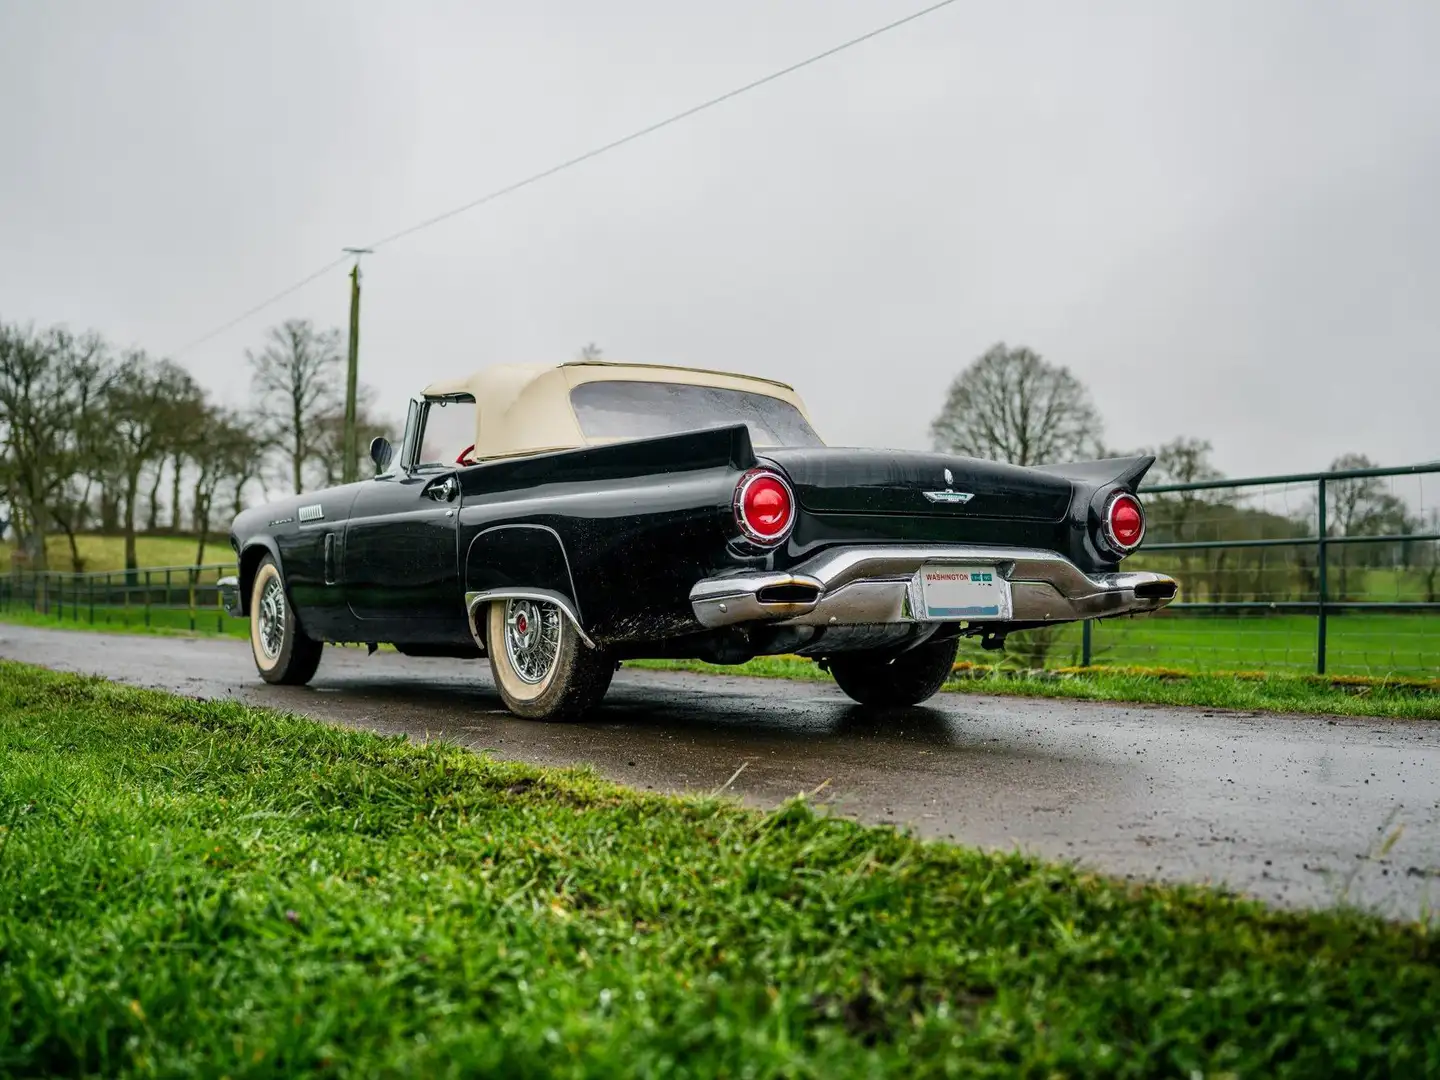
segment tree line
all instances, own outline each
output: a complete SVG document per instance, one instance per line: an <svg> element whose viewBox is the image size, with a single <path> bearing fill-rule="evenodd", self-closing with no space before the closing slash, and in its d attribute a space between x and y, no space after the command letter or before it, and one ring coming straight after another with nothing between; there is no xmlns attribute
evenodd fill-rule
<svg viewBox="0 0 1440 1080"><path fill-rule="evenodd" d="M76 537L90 531L123 536L126 568L136 568L136 536L140 531L194 534L197 564L203 562L209 533L243 508L252 491L294 490L339 483L344 470L344 363L339 330L318 328L309 320L291 319L269 329L259 347L244 354L251 376L251 398L240 404L219 401L180 365L135 348L117 348L96 333L76 333L61 325L43 328L0 322L0 501L5 529L14 536L19 559L28 569L47 570L46 536L64 534L74 570L84 570ZM372 413L372 391L362 386L356 407L362 447L386 425Z"/></svg>

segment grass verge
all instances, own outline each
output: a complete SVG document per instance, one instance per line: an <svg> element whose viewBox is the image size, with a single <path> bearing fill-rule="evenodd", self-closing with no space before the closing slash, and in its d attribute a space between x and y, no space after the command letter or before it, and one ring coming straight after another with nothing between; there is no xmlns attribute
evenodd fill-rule
<svg viewBox="0 0 1440 1080"><path fill-rule="evenodd" d="M1057 671L1022 672L960 664L945 688L950 691L1015 696L1127 702L1236 710L1440 720L1440 689L1432 682L1347 677L1330 680L1316 677L1245 672L1194 673L1159 669L1116 669L1101 667ZM811 661L800 657L761 657L742 665L722 666L687 660L627 660L626 666L656 670L679 670L710 674L830 681L830 676Z"/></svg>
<svg viewBox="0 0 1440 1080"><path fill-rule="evenodd" d="M0 697L0 1075L452 1075L559 1076L1206 1075L1425 1075L1440 1067L1440 933L1341 911L1297 915L1200 889L1130 886L1015 856L984 854L816 815L800 800L765 815L716 799L678 799L630 792L578 770L544 770L343 730L230 702L199 702L3 663Z"/></svg>
<svg viewBox="0 0 1440 1080"><path fill-rule="evenodd" d="M137 607L127 609L118 607L96 610L94 623L89 620L89 612L83 605L76 619L67 605L65 616L46 614L23 608L14 608L0 613L0 625L11 624L49 629L164 636L249 638L249 619L236 619L212 609L199 611L195 617L195 629L190 629L191 613L183 609L151 608L150 625L146 626L144 609Z"/></svg>

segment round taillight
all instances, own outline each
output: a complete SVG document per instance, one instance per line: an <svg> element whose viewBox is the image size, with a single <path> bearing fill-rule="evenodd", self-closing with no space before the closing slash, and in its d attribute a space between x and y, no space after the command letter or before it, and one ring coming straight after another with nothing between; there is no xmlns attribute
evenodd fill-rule
<svg viewBox="0 0 1440 1080"><path fill-rule="evenodd" d="M756 470L746 474L737 486L734 499L734 508L736 523L747 540L764 545L771 545L781 542L788 534L794 522L794 499L788 484L779 474L766 470Z"/></svg>
<svg viewBox="0 0 1440 1080"><path fill-rule="evenodd" d="M1125 554L1137 547L1143 538L1145 527L1143 511L1137 499L1128 493L1120 493L1112 499L1107 509L1105 525L1106 538L1117 551Z"/></svg>

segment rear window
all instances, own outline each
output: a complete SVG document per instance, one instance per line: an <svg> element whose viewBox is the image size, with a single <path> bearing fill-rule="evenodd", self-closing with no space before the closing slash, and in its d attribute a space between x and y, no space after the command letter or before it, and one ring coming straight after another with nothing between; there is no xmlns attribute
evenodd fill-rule
<svg viewBox="0 0 1440 1080"><path fill-rule="evenodd" d="M745 423L756 447L812 447L824 445L797 408L787 402L759 393L695 385L631 381L594 381L575 386L569 395L582 431L587 439L626 439L653 437Z"/></svg>

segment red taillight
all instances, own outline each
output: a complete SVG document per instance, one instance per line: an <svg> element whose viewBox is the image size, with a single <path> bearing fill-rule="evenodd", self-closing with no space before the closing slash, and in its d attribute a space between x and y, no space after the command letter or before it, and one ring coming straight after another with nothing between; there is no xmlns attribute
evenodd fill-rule
<svg viewBox="0 0 1440 1080"><path fill-rule="evenodd" d="M788 534L794 522L794 499L788 484L779 474L762 468L747 473L737 486L733 503L736 522L746 539L758 544L771 545L781 542Z"/></svg>
<svg viewBox="0 0 1440 1080"><path fill-rule="evenodd" d="M1127 553L1135 549L1143 538L1145 527L1143 511L1135 496L1122 492L1114 497L1108 505L1105 520L1106 539L1118 553Z"/></svg>

